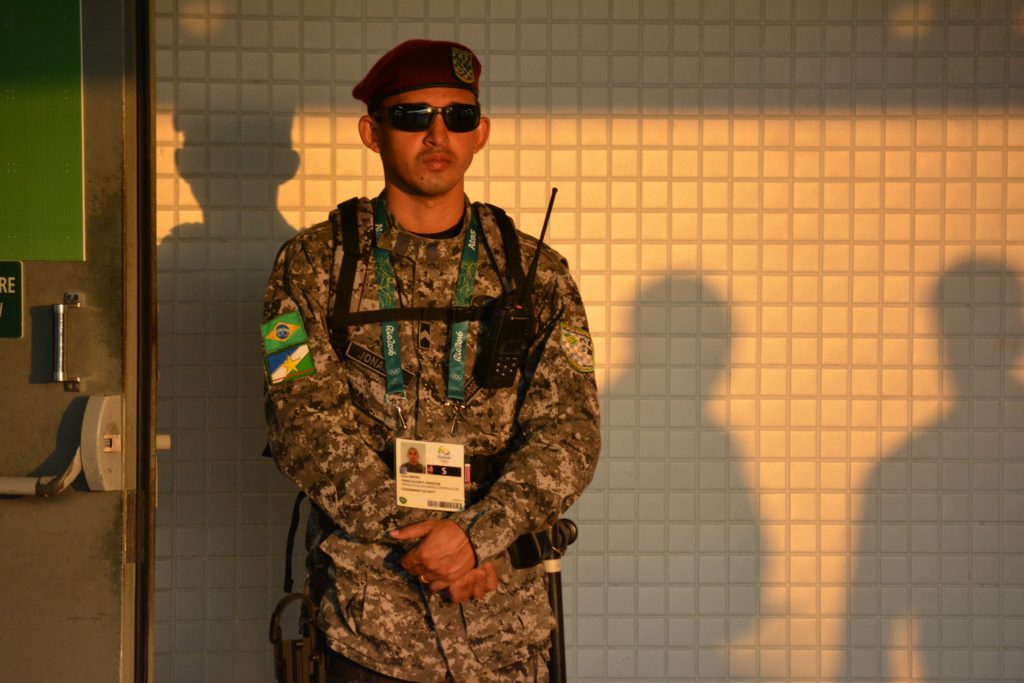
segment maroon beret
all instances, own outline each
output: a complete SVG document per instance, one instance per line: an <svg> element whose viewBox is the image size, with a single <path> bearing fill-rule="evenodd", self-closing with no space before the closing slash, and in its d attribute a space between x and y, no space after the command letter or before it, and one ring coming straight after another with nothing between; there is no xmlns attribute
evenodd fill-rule
<svg viewBox="0 0 1024 683"><path fill-rule="evenodd" d="M482 69L480 62L468 47L455 42L416 39L403 42L381 57L352 91L353 97L370 105L392 95L407 91L432 87L451 87L469 90L479 96L479 81Z"/></svg>

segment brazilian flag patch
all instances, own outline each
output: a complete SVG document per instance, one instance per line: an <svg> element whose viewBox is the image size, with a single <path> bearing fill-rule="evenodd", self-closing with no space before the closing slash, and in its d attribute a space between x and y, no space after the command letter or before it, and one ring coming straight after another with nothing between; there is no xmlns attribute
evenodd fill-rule
<svg viewBox="0 0 1024 683"><path fill-rule="evenodd" d="M267 355L266 363L271 385L278 384L295 379L315 374L315 368L308 344L301 345L278 352Z"/></svg>
<svg viewBox="0 0 1024 683"><path fill-rule="evenodd" d="M276 317L261 326L261 331L265 353L270 354L279 350L306 342L307 338L300 316L296 310Z"/></svg>

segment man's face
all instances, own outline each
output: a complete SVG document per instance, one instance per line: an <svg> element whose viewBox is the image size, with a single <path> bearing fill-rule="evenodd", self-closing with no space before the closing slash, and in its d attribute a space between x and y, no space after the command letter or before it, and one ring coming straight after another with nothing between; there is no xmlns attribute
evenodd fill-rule
<svg viewBox="0 0 1024 683"><path fill-rule="evenodd" d="M408 462L412 464L418 464L418 451L414 448L410 448L407 454Z"/></svg>
<svg viewBox="0 0 1024 683"><path fill-rule="evenodd" d="M378 118L365 116L360 119L359 128L363 142L381 156L386 182L409 195L427 198L444 196L453 191L462 194L464 176L474 156L485 144L489 133L489 120L481 116L480 125L473 131L459 133L448 130L440 113L436 114L429 128L421 132L408 132L395 129L386 118L386 111L391 105L419 103L442 107L457 103L472 104L477 100L472 92L458 88L425 88L399 94L385 99L377 112Z"/></svg>

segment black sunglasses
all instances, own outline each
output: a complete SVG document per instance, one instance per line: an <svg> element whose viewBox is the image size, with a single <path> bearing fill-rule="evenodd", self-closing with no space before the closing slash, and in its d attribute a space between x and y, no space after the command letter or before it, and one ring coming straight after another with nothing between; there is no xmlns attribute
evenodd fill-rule
<svg viewBox="0 0 1024 683"><path fill-rule="evenodd" d="M392 127L398 130L406 132L420 132L428 130L433 123L437 113L441 113L445 125L449 131L458 133L474 131L479 125L481 116L480 105L459 103L443 107L437 107L422 103L409 103L390 106L386 110L386 117ZM385 116L375 115L376 120L382 120Z"/></svg>

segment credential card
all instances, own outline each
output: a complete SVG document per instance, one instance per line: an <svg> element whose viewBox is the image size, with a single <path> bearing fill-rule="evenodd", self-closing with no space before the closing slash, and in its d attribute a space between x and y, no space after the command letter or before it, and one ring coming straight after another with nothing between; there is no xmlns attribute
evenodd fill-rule
<svg viewBox="0 0 1024 683"><path fill-rule="evenodd" d="M458 444L402 439L396 439L395 455L396 490L398 506L433 510L454 511L465 509L464 447Z"/></svg>

